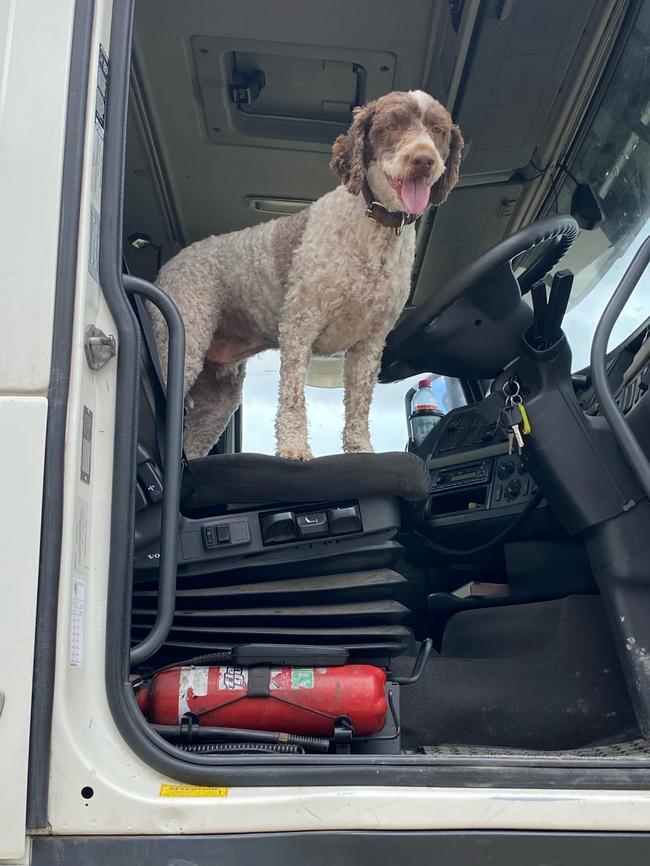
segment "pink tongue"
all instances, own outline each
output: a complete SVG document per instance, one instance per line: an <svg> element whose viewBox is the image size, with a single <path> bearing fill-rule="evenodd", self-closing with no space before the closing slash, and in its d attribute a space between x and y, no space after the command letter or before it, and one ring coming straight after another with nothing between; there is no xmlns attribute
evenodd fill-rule
<svg viewBox="0 0 650 866"><path fill-rule="evenodd" d="M428 204L430 188L427 182L422 179L403 179L401 187L400 196L408 212L416 214L420 213L425 210Z"/></svg>

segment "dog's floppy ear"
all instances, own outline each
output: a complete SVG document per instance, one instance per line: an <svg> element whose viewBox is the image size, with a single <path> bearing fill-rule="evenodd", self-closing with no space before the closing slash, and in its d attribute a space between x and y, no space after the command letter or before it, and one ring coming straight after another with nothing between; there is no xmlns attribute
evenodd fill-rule
<svg viewBox="0 0 650 866"><path fill-rule="evenodd" d="M458 181L459 177L459 168L464 142L459 127L455 125L451 127L451 139L449 156L446 161L446 169L443 175L432 187L430 193L429 203L435 206L439 205L445 201L451 191Z"/></svg>
<svg viewBox="0 0 650 866"><path fill-rule="evenodd" d="M365 106L355 108L353 112L353 120L347 134L338 136L333 145L330 166L335 173L351 194L358 195L361 191L364 179L365 165L365 148L367 136L375 109L375 103L371 102Z"/></svg>

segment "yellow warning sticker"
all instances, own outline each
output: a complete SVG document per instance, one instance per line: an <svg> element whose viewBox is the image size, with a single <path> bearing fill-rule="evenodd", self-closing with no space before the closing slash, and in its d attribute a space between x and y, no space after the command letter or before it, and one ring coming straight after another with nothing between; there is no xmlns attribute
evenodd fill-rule
<svg viewBox="0 0 650 866"><path fill-rule="evenodd" d="M176 785L162 784L160 788L160 797L181 798L191 798L195 797L212 798L223 798L228 796L230 790L226 787L197 786L189 785Z"/></svg>

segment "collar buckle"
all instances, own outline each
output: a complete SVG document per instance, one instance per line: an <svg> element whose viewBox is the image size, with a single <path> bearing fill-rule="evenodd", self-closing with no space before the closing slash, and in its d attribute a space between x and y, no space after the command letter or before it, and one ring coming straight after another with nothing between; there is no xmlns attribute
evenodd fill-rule
<svg viewBox="0 0 650 866"><path fill-rule="evenodd" d="M376 219L374 212L374 209L378 207L383 209L383 205L375 200L367 202L366 212L366 216L372 219Z"/></svg>

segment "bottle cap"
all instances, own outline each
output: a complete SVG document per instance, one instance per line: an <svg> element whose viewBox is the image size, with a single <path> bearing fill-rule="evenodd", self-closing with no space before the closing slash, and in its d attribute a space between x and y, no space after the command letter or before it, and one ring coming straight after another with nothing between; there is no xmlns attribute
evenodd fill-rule
<svg viewBox="0 0 650 866"><path fill-rule="evenodd" d="M420 388L430 387L430 383L431 384L429 379L423 379L419 381L418 386Z"/></svg>

